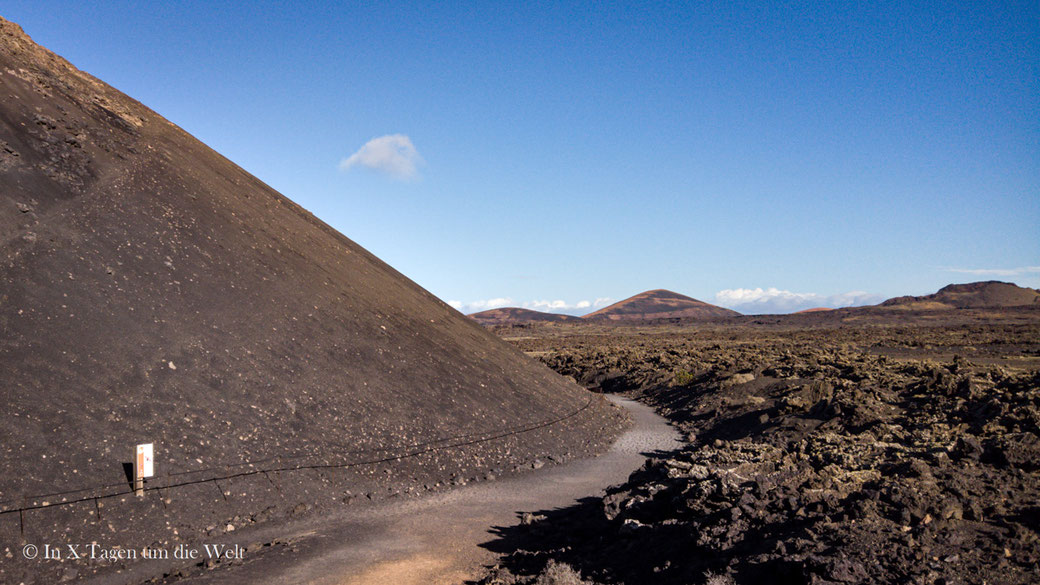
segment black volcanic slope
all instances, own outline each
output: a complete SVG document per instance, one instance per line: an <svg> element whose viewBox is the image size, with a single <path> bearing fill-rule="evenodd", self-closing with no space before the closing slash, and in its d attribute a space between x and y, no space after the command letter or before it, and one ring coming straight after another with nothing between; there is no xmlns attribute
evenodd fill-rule
<svg viewBox="0 0 1040 585"><path fill-rule="evenodd" d="M563 322L580 323L582 318L569 315L549 313L516 307L506 307L487 310L467 315L484 326L494 325L539 322Z"/></svg>
<svg viewBox="0 0 1040 585"><path fill-rule="evenodd" d="M19 541L84 542L100 539L125 546L172 543L287 514L404 490L404 486L464 479L496 465L508 469L543 455L559 457L603 447L620 424L614 410L601 400L516 351L269 187L145 107L33 43L18 26L0 19L0 393L0 547ZM155 442L157 474L144 498L128 497L123 465L140 442ZM0 583L42 573L43 564L22 567L0 562ZM356 464L473 440L478 442L375 465ZM511 431L524 431L486 442L480 440ZM564 416L562 423L529 428Z"/></svg>
<svg viewBox="0 0 1040 585"><path fill-rule="evenodd" d="M672 291L658 289L641 293L584 316L585 319L596 320L627 321L642 321L656 319L669 319L682 318L696 320L721 318L739 316L738 312L713 305Z"/></svg>

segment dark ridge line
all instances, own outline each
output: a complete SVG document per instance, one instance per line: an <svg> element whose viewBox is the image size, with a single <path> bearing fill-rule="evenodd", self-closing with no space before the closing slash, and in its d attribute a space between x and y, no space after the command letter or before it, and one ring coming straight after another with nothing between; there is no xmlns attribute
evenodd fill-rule
<svg viewBox="0 0 1040 585"><path fill-rule="evenodd" d="M348 468L397 461L437 451L472 445L521 434L556 424L580 414L591 406L593 399L591 396L585 405L561 417L524 428L511 430L489 437L423 449L399 455L379 459L338 464L321 464L265 469L259 469L223 476L212 477L155 487L146 487L143 491L154 491L204 483L224 479L231 479L272 472L288 472L300 470L319 469ZM133 494L133 489L112 494L99 495L45 505L27 506L0 511L0 516L17 512L21 515L25 511L53 508L92 501L96 504L98 500ZM413 445L418 446L485 433L487 432L460 435ZM126 485L126 481L122 483L92 488L86 488L66 493ZM36 499L49 496L22 497L23 500Z"/></svg>

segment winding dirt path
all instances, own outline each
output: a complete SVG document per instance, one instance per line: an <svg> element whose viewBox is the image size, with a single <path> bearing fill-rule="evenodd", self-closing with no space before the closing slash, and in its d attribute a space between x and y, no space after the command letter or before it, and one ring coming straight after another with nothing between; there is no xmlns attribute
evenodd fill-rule
<svg viewBox="0 0 1040 585"><path fill-rule="evenodd" d="M646 452L672 449L680 445L676 431L648 407L625 399L611 398L629 411L634 424L604 455L495 481L468 486L426 498L376 505L347 520L340 520L290 535L294 550L265 554L227 571L206 572L177 583L356 585L457 584L475 576L483 566L495 563L495 555L479 545L493 539L492 527L517 524L517 512L566 507L584 497L602 495L605 487L622 482L644 462Z"/></svg>

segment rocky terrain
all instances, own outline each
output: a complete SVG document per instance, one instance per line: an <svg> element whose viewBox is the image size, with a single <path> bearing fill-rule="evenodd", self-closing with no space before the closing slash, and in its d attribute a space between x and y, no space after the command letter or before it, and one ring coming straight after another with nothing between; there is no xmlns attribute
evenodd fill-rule
<svg viewBox="0 0 1040 585"><path fill-rule="evenodd" d="M678 319L699 320L716 319L741 315L738 312L720 307L668 290L658 289L637 294L582 317L587 320L595 320L625 322L636 322L660 319Z"/></svg>
<svg viewBox="0 0 1040 585"><path fill-rule="evenodd" d="M1040 314L1035 309L984 319L950 311L896 325L887 320L806 328L803 314L780 324L561 331L532 328L511 331L514 344L588 387L633 396L656 406L685 433L689 444L679 451L660 454L605 497L566 510L525 511L518 526L504 527L488 547L503 554L503 562L485 577L484 584L542 583L711 584L957 583L1028 584L1040 578Z"/></svg>
<svg viewBox="0 0 1040 585"><path fill-rule="evenodd" d="M115 548L170 547L233 533L246 540L249 526L354 506L371 499L407 495L525 469L551 455L559 461L605 449L623 424L614 407L524 356L292 202L141 104L34 43L18 26L0 18L0 390L0 583L53 583L127 569L128 563L49 562L22 558L22 546L96 542ZM137 443L154 442L156 471L141 498L131 495L127 469Z"/></svg>

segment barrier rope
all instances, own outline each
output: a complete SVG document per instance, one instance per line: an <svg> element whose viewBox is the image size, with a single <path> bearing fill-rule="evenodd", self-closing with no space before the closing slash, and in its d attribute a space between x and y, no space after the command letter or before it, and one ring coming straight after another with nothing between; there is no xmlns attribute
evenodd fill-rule
<svg viewBox="0 0 1040 585"><path fill-rule="evenodd" d="M584 405L569 413L553 419L525 426L516 426L494 431L483 431L445 436L429 440L391 447L365 449L347 452L352 455L367 453L390 452L403 449L414 449L404 453L380 458L340 463L324 463L260 469L251 469L240 472L144 488L144 491L154 491L267 473L317 469L349 468L401 460L433 452L464 447L517 435L554 425L576 416L590 407L594 399L590 396ZM110 494L95 494L71 500L11 508L0 510L0 515L19 513L32 510L57 507L92 501L96 504L98 500L134 494L127 481L35 496L27 496L0 502L0 506L22 501L36 500L77 493L112 489L121 487L126 489ZM278 456L235 464L234 467L249 466L274 460L284 461L318 456L309 454L288 456ZM220 469L216 466L199 470L171 473L161 477L175 477ZM442 445L437 444L466 439L459 442ZM472 439L482 435L490 436Z"/></svg>

